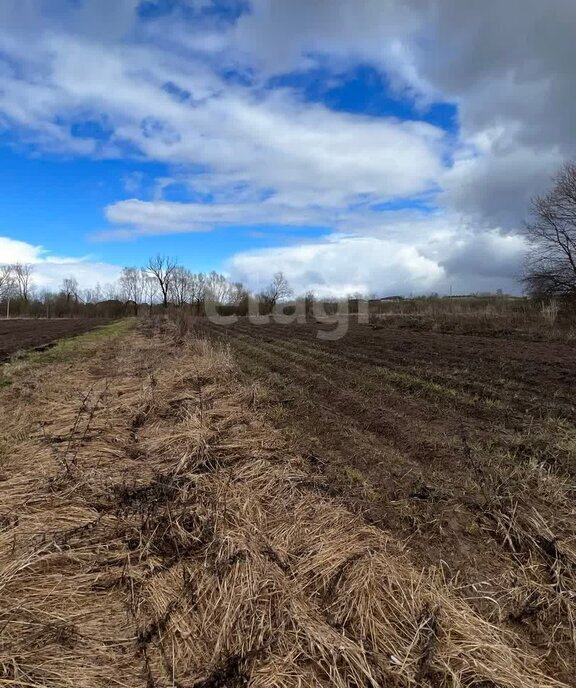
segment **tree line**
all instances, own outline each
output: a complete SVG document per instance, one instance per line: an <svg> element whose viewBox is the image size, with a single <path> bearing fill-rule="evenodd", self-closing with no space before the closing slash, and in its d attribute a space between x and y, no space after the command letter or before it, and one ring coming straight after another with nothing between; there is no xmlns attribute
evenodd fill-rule
<svg viewBox="0 0 576 688"><path fill-rule="evenodd" d="M260 313L271 312L277 304L291 297L293 293L284 275L278 271L269 285L258 294L251 294L240 282L231 282L226 276L216 272L196 273L179 264L176 259L158 254L151 258L144 267L124 267L118 280L112 284L82 289L74 276L63 277L59 290L39 289L34 280L34 265L24 263L0 264L0 316L63 317L77 315L115 317L130 313L138 315L145 306L151 313L155 308L188 307L200 315L207 305L245 316L256 299ZM523 273L519 277L527 294L543 301L557 300L572 310L576 310L576 162L566 164L555 178L553 186L548 192L533 199L530 220L523 226L528 248ZM302 298L312 300L312 294Z"/></svg>
<svg viewBox="0 0 576 688"><path fill-rule="evenodd" d="M261 312L270 312L278 302L291 296L292 292L284 275L280 272L275 275L271 283L258 294L251 294L241 283L231 281L224 275L214 271L208 273L194 272L178 263L176 259L158 254L151 258L144 267L124 267L117 282L91 288L82 288L76 277L70 275L63 278L58 290L40 289L34 281L34 265L21 263L0 265L0 316L17 317L119 317L123 315L140 315L144 309L150 313L157 309L166 309L170 307L186 308L197 314L204 314L207 304L219 311L247 314L251 299L257 299Z"/></svg>

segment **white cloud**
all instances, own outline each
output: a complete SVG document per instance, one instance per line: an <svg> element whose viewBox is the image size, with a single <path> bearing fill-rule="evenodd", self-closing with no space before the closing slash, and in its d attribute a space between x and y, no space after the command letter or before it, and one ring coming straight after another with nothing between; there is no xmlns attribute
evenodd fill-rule
<svg viewBox="0 0 576 688"><path fill-rule="evenodd" d="M408 283L425 292L444 273L437 264L421 255L415 247L400 244L396 242L370 237L352 237L335 235L326 241L298 246L268 249L257 252L237 254L230 262L229 270L233 278L247 283L256 290L268 284L277 270L283 270L297 294L312 289L318 296L339 296L357 293L367 294L375 291L404 292Z"/></svg>
<svg viewBox="0 0 576 688"><path fill-rule="evenodd" d="M172 180L157 180L155 201L132 198L110 204L105 211L112 228L100 236L105 239L179 232L207 231L215 227L240 225L327 226L335 233L328 241L240 255L230 262L238 273L267 262L273 270L285 264L299 285L325 284L326 289L347 290L357 285L376 290L425 289L457 279L464 290L501 283L522 255L523 241L516 234L530 197L543 189L563 159L576 156L576 142L573 136L576 44L572 36L576 13L574 0L555 0L553 12L539 0L486 0L480 8L458 0L250 0L251 9L236 24L204 21L191 25L181 21L182 13L167 14L155 22L139 19L136 0L77 1L59 0L4 0L0 8L0 121L38 149L95 157L132 157L169 164L173 181L187 186L194 202L169 202L164 195ZM438 98L458 105L460 130L452 141L440 129L425 123L347 114L304 101L288 88L272 92L263 87L269 75L323 64L340 75L357 63L376 66L395 89L423 108ZM432 214L375 213L372 204L432 195L436 188L441 211ZM87 120L98 123L105 136L73 136L72 125ZM492 276L470 259L475 255L500 267ZM126 180L128 194L138 194L137 176ZM210 0L188 0L187 5L199 11ZM235 71L236 81L220 77L228 69Z"/></svg>
<svg viewBox="0 0 576 688"><path fill-rule="evenodd" d="M283 271L296 293L302 294L310 290L321 297L339 297L351 294L404 295L451 291L458 293L493 291L500 288L509 293L519 293L520 287L515 277L525 250L522 238L507 236L495 230L479 235L470 230L454 229L436 222L437 230L415 244L410 243L411 235L394 239L378 236L355 236L333 235L324 240L300 245L246 252L235 255L227 266L232 279L242 281L257 291L269 283L277 270Z"/></svg>
<svg viewBox="0 0 576 688"><path fill-rule="evenodd" d="M550 183L550 178L562 165L564 157L557 145L541 149L516 142L516 133L513 127L501 126L490 130L485 130L469 139L471 148L468 155L462 155L442 177L442 200L445 205L481 223L494 223L517 230L528 211L531 198Z"/></svg>
<svg viewBox="0 0 576 688"><path fill-rule="evenodd" d="M10 37L0 36L0 45L20 62L19 70L7 68L0 74L0 89L6 94L0 109L13 127L21 127L25 135L43 147L67 149L74 153L107 156L119 156L128 144L148 159L180 165L199 165L209 169L217 189L233 183L275 192L294 205L345 205L361 196L387 200L424 192L435 183L441 171L445 144L442 130L423 122L400 121L393 118L374 118L331 111L324 106L301 103L291 91L262 92L223 81L197 56L182 58L176 53L165 53L152 45L124 44L102 46L88 37L54 32L39 37L33 50L26 54ZM103 139L71 137L70 125L78 119L97 121L109 135Z"/></svg>
<svg viewBox="0 0 576 688"><path fill-rule="evenodd" d="M98 234L96 238L103 239L116 236L131 236L137 233L141 235L201 231L209 231L219 226L234 225L276 225L306 224L315 218L319 224L327 221L327 215L319 212L314 214L307 210L265 201L259 203L218 203L214 204L155 201L149 202L131 199L109 206L106 210L106 216L110 222L126 227Z"/></svg>
<svg viewBox="0 0 576 688"><path fill-rule="evenodd" d="M262 0L252 0L252 12L241 19L237 34L237 41L271 72L287 70L322 57L323 61L353 63L366 62L382 69L399 91L406 90L418 103L440 98L457 104L461 129L459 142L473 148L476 154L437 181L448 188L442 200L450 210L516 229L526 212L528 199L545 188L561 162L576 156L574 133L576 75L573 69L576 56L573 28L576 21L576 4L571 0L555 0L552 8L539 0L486 0L481 7L459 0L369 0L359 3L354 0L295 0L273 3Z"/></svg>
<svg viewBox="0 0 576 688"><path fill-rule="evenodd" d="M0 236L0 264L25 263L35 263L44 260L45 250L40 246L30 244L23 241L16 240L6 237Z"/></svg>
<svg viewBox="0 0 576 688"><path fill-rule="evenodd" d="M576 58L576 44L573 39L573 28L576 21L576 4L571 0L555 0L553 7L537 0L488 0L479 8L457 0L429 0L422 4L430 9L421 14L426 40L410 40L412 58L417 65L420 84L458 104L461 140L475 148L476 155L442 179L448 190L443 200L451 209L516 229L527 214L529 199L545 189L563 161L576 157L576 142L574 135L576 75L572 67Z"/></svg>
<svg viewBox="0 0 576 688"><path fill-rule="evenodd" d="M93 288L98 283L102 285L115 281L120 276L120 267L102 262L95 261L88 257L74 257L53 255L41 246L31 244L0 235L0 264L24 263L33 265L34 270L32 280L35 288L55 290L61 286L63 278L70 276L76 277L83 288Z"/></svg>
<svg viewBox="0 0 576 688"><path fill-rule="evenodd" d="M249 198L241 202L225 201L209 203L127 200L110 205L105 209L108 221L120 227L94 235L96 239L122 238L137 235L156 235L192 232L206 232L218 227L234 226L289 227L310 226L337 229L350 233L365 234L376 231L380 235L385 228L390 236L415 232L417 227L430 235L434 230L434 217L430 215L421 217L418 223L414 211L383 213L367 203L350 208L326 205L309 206L303 203L291 203L281 195L258 201Z"/></svg>
<svg viewBox="0 0 576 688"><path fill-rule="evenodd" d="M316 0L312 3L305 0L295 0L272 2L265 0L251 0L251 12L240 19L234 37L240 49L254 57L265 71L274 73L286 71L309 64L314 54L329 55L333 59L377 62L381 67L392 62L404 67L406 59L398 60L402 47L401 39L417 29L421 23L418 14L408 3L397 0Z"/></svg>

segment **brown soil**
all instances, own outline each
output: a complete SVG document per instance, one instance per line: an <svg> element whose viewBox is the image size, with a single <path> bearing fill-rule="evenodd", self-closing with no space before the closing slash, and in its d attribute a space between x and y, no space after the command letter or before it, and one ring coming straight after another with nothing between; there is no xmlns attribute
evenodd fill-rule
<svg viewBox="0 0 576 688"><path fill-rule="evenodd" d="M541 652L498 624L485 622L461 596L457 585L410 562L390 534L366 523L331 496L328 482L263 418L261 392L252 384L246 385L229 351L183 335L180 329L162 321L139 332L125 330L107 338L85 338L58 357L36 356L6 365L6 385L0 391L0 601L0 685L10 688L200 687L308 688L567 688L542 671ZM572 558L559 542L547 544L558 560L557 587L563 587Z"/></svg>
<svg viewBox="0 0 576 688"><path fill-rule="evenodd" d="M317 338L318 325L254 325L242 320L230 328L204 324L210 334L229 342L248 378L260 382L254 396L275 424L291 435L296 449L306 455L317 471L327 477L335 495L406 544L413 562L422 566L438 566L458 580L464 594L488 617L496 613L488 597L497 599L502 620L523 633L544 652L551 651L549 662L566 681L575 658L571 601L576 594L572 583L556 589L561 598L543 596L541 586L554 588L555 545L572 548L576 533L573 514L573 479L576 472L576 430L575 425L576 349L570 344L391 329L354 324L343 339L325 342ZM511 592L522 578L522 593ZM526 566L535 564L525 581Z"/></svg>
<svg viewBox="0 0 576 688"><path fill-rule="evenodd" d="M59 339L74 336L105 324L109 321L98 319L79 318L81 319L22 319L0 320L0 362L6 360L16 352L45 347Z"/></svg>

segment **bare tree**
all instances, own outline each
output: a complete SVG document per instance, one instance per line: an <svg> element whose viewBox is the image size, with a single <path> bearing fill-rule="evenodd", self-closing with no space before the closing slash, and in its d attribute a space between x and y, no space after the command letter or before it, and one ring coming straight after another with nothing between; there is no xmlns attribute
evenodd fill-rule
<svg viewBox="0 0 576 688"><path fill-rule="evenodd" d="M238 304L246 294L242 284L230 282L225 275L213 271L206 275L198 274L199 282L199 296L203 302L205 308L213 309L222 306L234 306ZM200 305L197 310L201 312Z"/></svg>
<svg viewBox="0 0 576 688"><path fill-rule="evenodd" d="M150 275L144 270L143 272L144 276L143 291L144 289L144 298L148 306L150 315L152 314L154 302L158 294L158 285L157 281L154 277Z"/></svg>
<svg viewBox="0 0 576 688"><path fill-rule="evenodd" d="M181 266L177 266L173 273L170 288L170 296L172 301L181 307L190 302L192 297L194 275L187 269Z"/></svg>
<svg viewBox="0 0 576 688"><path fill-rule="evenodd" d="M204 285L205 297L209 298L216 303L223 304L229 300L230 284L225 276L214 271L213 271L204 277Z"/></svg>
<svg viewBox="0 0 576 688"><path fill-rule="evenodd" d="M106 283L102 286L103 296L104 301L121 301L122 297L120 292L121 288L118 282L110 282Z"/></svg>
<svg viewBox="0 0 576 688"><path fill-rule="evenodd" d="M282 272L277 272L274 276L271 284L262 292L262 296L265 300L271 309L273 309L279 301L291 297L293 293L286 278Z"/></svg>
<svg viewBox="0 0 576 688"><path fill-rule="evenodd" d="M248 296L248 291L241 282L233 282L229 283L228 298L228 303L237 304Z"/></svg>
<svg viewBox="0 0 576 688"><path fill-rule="evenodd" d="M12 266L12 270L19 294L20 298L27 302L29 299L32 283L33 265L29 264L16 263Z"/></svg>
<svg viewBox="0 0 576 688"><path fill-rule="evenodd" d="M98 303L103 300L103 294L101 284L98 282L94 288L93 293L93 299L94 303Z"/></svg>
<svg viewBox="0 0 576 688"><path fill-rule="evenodd" d="M190 285L190 303L194 305L197 313L201 313L202 302L204 301L206 294L206 276L202 273L192 274Z"/></svg>
<svg viewBox="0 0 576 688"><path fill-rule="evenodd" d="M119 280L119 284L123 299L125 304L134 303L134 310L136 317L138 314L138 309L143 300L145 273L137 267L124 267Z"/></svg>
<svg viewBox="0 0 576 688"><path fill-rule="evenodd" d="M157 256L150 258L146 268L147 272L156 279L162 295L163 307L168 308L168 299L175 270L177 269L177 261L171 258L158 254Z"/></svg>
<svg viewBox="0 0 576 688"><path fill-rule="evenodd" d="M14 286L14 280L13 267L9 265L0 265L0 299L6 298L11 292Z"/></svg>
<svg viewBox="0 0 576 688"><path fill-rule="evenodd" d="M63 279L62 284L61 290L64 295L66 299L66 303L69 304L72 299L78 300L79 285L77 280L74 276L70 276Z"/></svg>
<svg viewBox="0 0 576 688"><path fill-rule="evenodd" d="M529 250L522 279L528 291L533 294L547 297L572 295L576 293L576 163L567 163L555 178L553 188L546 194L532 199L532 217L530 222L526 223L525 230L529 243Z"/></svg>

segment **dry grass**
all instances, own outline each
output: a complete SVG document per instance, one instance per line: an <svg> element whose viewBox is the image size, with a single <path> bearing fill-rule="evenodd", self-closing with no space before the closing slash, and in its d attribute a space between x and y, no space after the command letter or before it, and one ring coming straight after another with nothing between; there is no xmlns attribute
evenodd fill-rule
<svg viewBox="0 0 576 688"><path fill-rule="evenodd" d="M538 299L487 296L485 297L435 297L376 302L370 304L370 323L373 328L393 327L444 332L469 333L499 336L524 336L530 339L572 341L576 335L576 324L573 308L570 304L563 305L555 301L545 302Z"/></svg>
<svg viewBox="0 0 576 688"><path fill-rule="evenodd" d="M290 455L281 438L262 421L253 407L254 390L241 386L230 354L203 341L148 333L131 334L106 346L96 345L49 366L19 364L8 373L12 385L0 391L0 411L3 421L0 449L0 686L149 686L279 688L297 686L462 686L514 688L552 688L562 685L540 673L538 662L516 637L480 618L437 574L415 570L392 539L331 500L325 485L310 476L300 458Z"/></svg>

